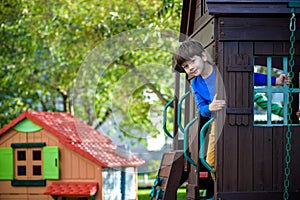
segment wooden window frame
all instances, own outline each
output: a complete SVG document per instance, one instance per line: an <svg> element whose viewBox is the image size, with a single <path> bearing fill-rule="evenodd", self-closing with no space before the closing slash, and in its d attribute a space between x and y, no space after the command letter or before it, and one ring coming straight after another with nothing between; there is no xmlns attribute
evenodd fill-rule
<svg viewBox="0 0 300 200"><path fill-rule="evenodd" d="M15 180L42 180L43 178L43 155L42 157L43 148L41 147L37 148L37 147L33 148L15 148L14 151L14 176ZM26 175L18 175L18 167L20 166L25 166L26 168ZM26 155L26 160L18 160L18 152L20 151L25 151ZM41 155L41 159L39 160L33 160L33 152L36 151L40 151ZM36 175L32 174L34 173L33 167L35 166L39 166L41 167L40 171L40 175Z"/></svg>
<svg viewBox="0 0 300 200"><path fill-rule="evenodd" d="M267 98L267 119L266 123L255 123L258 122L253 120L254 126L280 126L287 125L288 123L288 108L289 100L288 102L289 96L289 87L285 84L281 87L275 87L271 85L272 67L272 58L277 57L282 58L283 68L283 72L284 74L288 74L288 57L286 56L266 56L267 62L267 84L266 86L258 87L254 86L254 94L259 93L265 93ZM272 94L275 93L282 93L283 95L283 110L284 114L282 123L273 123L272 118L271 108L272 100ZM298 88L293 88L292 93L300 93L300 89ZM253 118L255 114L253 109L253 111ZM256 56L259 57L261 56Z"/></svg>

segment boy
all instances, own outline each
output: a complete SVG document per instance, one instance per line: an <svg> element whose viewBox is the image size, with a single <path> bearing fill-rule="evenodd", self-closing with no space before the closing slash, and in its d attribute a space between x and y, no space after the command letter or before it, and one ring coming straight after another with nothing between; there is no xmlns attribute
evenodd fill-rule
<svg viewBox="0 0 300 200"><path fill-rule="evenodd" d="M217 100L217 94L216 89L223 90L224 88L217 87L217 83L222 85L222 79L219 78L216 68L209 60L208 57L201 44L196 41L190 40L182 43L178 49L174 57L176 64L175 70L179 71L183 69L187 74L188 76L192 78L191 85L200 115L204 117L216 117L216 112L221 110L225 108L226 104L225 100ZM209 141L206 159L207 163L214 169L214 151L216 126L216 120L220 122L220 118L215 118L211 125L211 129L209 131ZM225 92L220 92L221 94L225 94Z"/></svg>

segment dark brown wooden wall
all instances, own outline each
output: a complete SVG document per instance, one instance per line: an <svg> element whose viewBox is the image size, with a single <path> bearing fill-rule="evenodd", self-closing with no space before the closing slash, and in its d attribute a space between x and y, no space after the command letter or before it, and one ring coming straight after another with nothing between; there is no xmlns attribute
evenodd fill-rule
<svg viewBox="0 0 300 200"><path fill-rule="evenodd" d="M290 45L289 41L290 33L289 26L290 14L270 14L269 4L273 2L266 3L268 10L268 15L249 15L228 14L219 16L209 15L206 6L203 13L202 0L184 1L186 6L185 19L181 30L185 30L184 34L201 42L214 59L223 77L227 99L227 114L223 132L217 143L216 150L217 176L216 188L217 196L223 199L282 199L285 162L285 135L288 128L283 126L265 127L253 126L253 72L254 56L278 56L289 55ZM300 130L300 126L292 126L293 134L290 169L291 167L290 183L291 199L300 199L300 138L298 134ZM300 62L300 42L296 41L296 62L295 71L299 74ZM300 41L300 31L296 30L296 38ZM299 19L296 27L300 27Z"/></svg>
<svg viewBox="0 0 300 200"><path fill-rule="evenodd" d="M282 23L289 20L279 19L278 30L270 27L271 22L265 27L268 37L264 36L263 33L257 33L253 30L262 30L261 25L261 21L255 22L254 18L249 19L233 18L226 18L215 19L218 21L216 41L218 66L223 73L224 84L226 88L227 100L227 115L223 133L218 141L217 148L217 189L218 197L225 199L282 199L285 160L285 135L287 128L282 126L272 127L263 127L253 126L253 65L254 56L278 56L289 55L289 31L284 30ZM300 132L300 127L296 125L293 129L292 150L291 155L292 161L290 165L292 173L290 177L291 184L290 188L291 192L299 192L292 199L299 199L300 183L300 172L299 168L300 164L299 138L296 134ZM297 56L295 71L299 73L300 60ZM252 24L252 26L243 28L239 27L244 19L244 24ZM300 51L300 42L297 42L296 52L299 57ZM299 31L296 36L300 36Z"/></svg>
<svg viewBox="0 0 300 200"><path fill-rule="evenodd" d="M217 143L216 150L217 176L216 189L217 197L223 199L247 199L251 200L268 199L283 199L285 158L286 126L263 127L253 126L253 65L255 56L289 56L290 41L290 32L289 28L290 18L289 9L286 5L288 1L275 0L267 0L262 3L258 1L247 1L247 5L238 1L206 0L209 6L201 4L206 2L199 0L184 0L183 16L181 26L181 32L189 38L193 38L199 41L205 47L207 52L213 57L223 77L227 99L227 114L223 132ZM290 194L291 199L300 199L300 126L292 126L293 133L291 157ZM296 51L296 63L294 68L298 78L300 66L300 29L297 28L296 34L297 41L295 45ZM258 58L254 62L264 64L265 60ZM298 108L298 102L292 106L295 112ZM195 107L190 105L190 113L194 112ZM297 26L300 27L300 20L297 20ZM281 66L276 61L275 66ZM299 87L297 80L294 84ZM195 127L190 131L196 131ZM296 102L300 101L298 96ZM297 120L295 115L293 121Z"/></svg>

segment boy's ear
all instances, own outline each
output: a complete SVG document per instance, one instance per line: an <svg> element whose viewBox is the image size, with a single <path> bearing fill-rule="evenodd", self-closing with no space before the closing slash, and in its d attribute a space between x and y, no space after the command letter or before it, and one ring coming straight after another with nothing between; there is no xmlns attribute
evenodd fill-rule
<svg viewBox="0 0 300 200"><path fill-rule="evenodd" d="M204 51L201 53L201 57L204 62L207 62L207 55Z"/></svg>

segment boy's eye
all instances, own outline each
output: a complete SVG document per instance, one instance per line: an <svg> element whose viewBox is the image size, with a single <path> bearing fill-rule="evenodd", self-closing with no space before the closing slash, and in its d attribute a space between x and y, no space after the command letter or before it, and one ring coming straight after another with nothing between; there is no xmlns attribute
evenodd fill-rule
<svg viewBox="0 0 300 200"><path fill-rule="evenodd" d="M183 68L186 69L188 68L188 65L184 65Z"/></svg>

